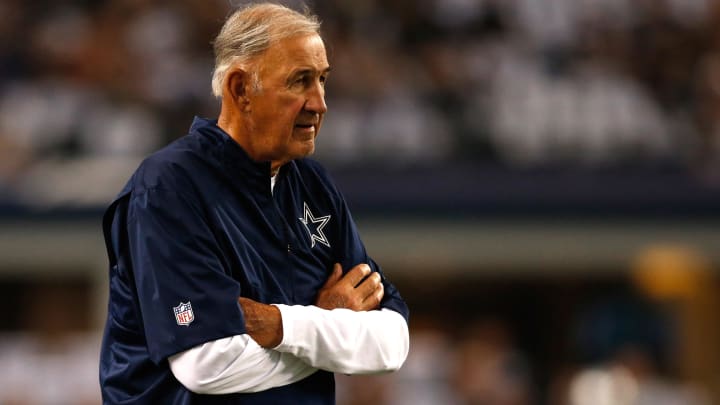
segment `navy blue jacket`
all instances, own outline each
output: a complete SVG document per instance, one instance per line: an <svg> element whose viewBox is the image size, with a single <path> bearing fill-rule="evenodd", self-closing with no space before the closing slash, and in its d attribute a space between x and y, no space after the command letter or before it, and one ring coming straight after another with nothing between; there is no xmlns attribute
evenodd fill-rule
<svg viewBox="0 0 720 405"><path fill-rule="evenodd" d="M238 295L266 303L311 305L337 261L345 271L360 263L368 263L374 271L381 272L379 266L368 256L343 197L325 171L317 162L306 158L293 161L281 167L273 193L270 186L270 163L252 161L244 150L212 121L196 118L188 134L147 158L140 166L105 214L103 227L110 265L110 289L108 314L100 356L100 381L104 404L334 404L334 379L332 373L320 371L299 382L254 394L201 395L190 392L175 379L169 368L167 357L208 341L245 333L243 314L237 302ZM386 294L380 306L397 311L407 319L409 310L395 287L382 276Z"/></svg>

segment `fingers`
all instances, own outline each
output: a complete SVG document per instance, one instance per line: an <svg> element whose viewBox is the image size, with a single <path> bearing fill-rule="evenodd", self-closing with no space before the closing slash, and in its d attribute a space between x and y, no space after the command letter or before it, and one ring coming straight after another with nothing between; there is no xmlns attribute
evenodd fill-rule
<svg viewBox="0 0 720 405"><path fill-rule="evenodd" d="M357 311L373 310L378 307L384 295L384 288L382 284L382 279L379 273L372 273L370 267L366 264L360 264L354 267L343 276L340 264L335 264L333 271L323 287L319 292L315 302L317 306L326 309L345 308Z"/></svg>
<svg viewBox="0 0 720 405"><path fill-rule="evenodd" d="M330 276L322 288L325 289L330 287L336 284L342 277L342 268L340 264L339 263L335 263L333 269L333 270Z"/></svg>
<svg viewBox="0 0 720 405"><path fill-rule="evenodd" d="M384 287L378 273L374 273L378 275L378 282L374 290L370 294L366 296L362 303L363 307L363 310L372 310L378 308L384 296Z"/></svg>
<svg viewBox="0 0 720 405"><path fill-rule="evenodd" d="M364 301L377 292L378 286L381 286L381 278L379 273L373 273L358 285L356 289L363 302Z"/></svg>
<svg viewBox="0 0 720 405"><path fill-rule="evenodd" d="M371 271L370 267L366 264L363 263L356 266L347 273L344 277L352 287L356 287Z"/></svg>
<svg viewBox="0 0 720 405"><path fill-rule="evenodd" d="M371 274L359 283L355 289L357 294L358 300L353 309L358 310L372 310L378 307L384 295L384 287L382 283L382 276L376 272Z"/></svg>

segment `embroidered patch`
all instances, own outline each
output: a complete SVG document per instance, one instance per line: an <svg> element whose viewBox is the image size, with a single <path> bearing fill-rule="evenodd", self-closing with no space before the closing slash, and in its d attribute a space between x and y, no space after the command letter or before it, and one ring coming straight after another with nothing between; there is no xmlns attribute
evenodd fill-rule
<svg viewBox="0 0 720 405"><path fill-rule="evenodd" d="M305 227L311 239L311 247L314 248L317 241L328 247L330 247L330 243L323 232L323 229L327 224L331 218L331 215L321 216L316 218L312 213L306 203L304 203L304 217L298 218Z"/></svg>
<svg viewBox="0 0 720 405"><path fill-rule="evenodd" d="M194 321L194 315L192 307L190 301L186 303L179 302L181 303L177 307L173 307L174 312L176 321L178 325L182 325L187 326Z"/></svg>

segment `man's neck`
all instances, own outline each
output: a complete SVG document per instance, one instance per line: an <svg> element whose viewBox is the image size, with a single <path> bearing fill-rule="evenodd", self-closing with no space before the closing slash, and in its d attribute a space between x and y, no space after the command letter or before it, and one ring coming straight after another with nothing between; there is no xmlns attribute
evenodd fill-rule
<svg viewBox="0 0 720 405"><path fill-rule="evenodd" d="M259 159L252 147L242 135L245 132L242 127L242 122L233 118L232 112L227 111L225 107L221 107L221 112L218 118L217 126L227 133L233 140L241 146L250 157L252 159L256 161L260 161L264 159ZM271 176L277 175L281 166L288 162L280 160L271 160Z"/></svg>

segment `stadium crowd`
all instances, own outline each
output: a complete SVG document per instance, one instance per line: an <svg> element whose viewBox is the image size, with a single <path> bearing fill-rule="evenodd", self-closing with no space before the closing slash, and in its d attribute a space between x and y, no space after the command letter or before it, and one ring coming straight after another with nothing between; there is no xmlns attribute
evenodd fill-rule
<svg viewBox="0 0 720 405"><path fill-rule="evenodd" d="M714 0L613 1L583 0L509 1L486 0L367 1L309 2L322 18L334 71L328 86L328 114L317 156L329 165L352 167L364 161L387 166L437 165L460 161L494 163L515 168L565 164L598 167L628 164L681 166L709 180L717 180L720 151L720 62L720 4ZM4 23L0 29L0 188L2 195L27 203L94 205L104 203L140 157L187 132L192 115L217 116L218 102L210 96L209 79L213 64L210 41L228 11L242 2L222 0L160 1L127 0L28 2L10 0L0 3Z"/></svg>

